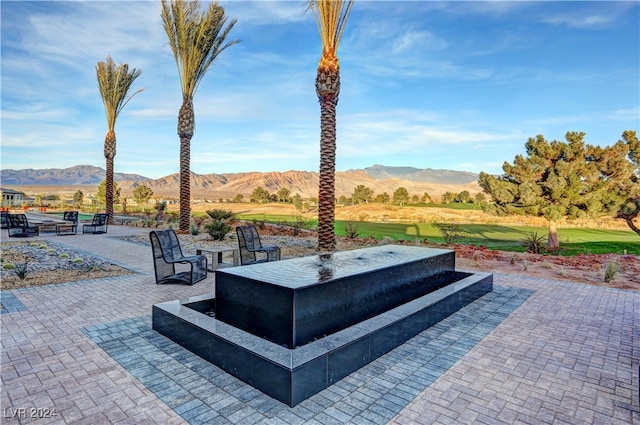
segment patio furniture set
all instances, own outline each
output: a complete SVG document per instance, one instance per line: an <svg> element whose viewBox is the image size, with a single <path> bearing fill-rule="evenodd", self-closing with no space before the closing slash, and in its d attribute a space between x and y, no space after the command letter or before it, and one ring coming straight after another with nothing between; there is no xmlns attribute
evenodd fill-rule
<svg viewBox="0 0 640 425"><path fill-rule="evenodd" d="M149 232L153 255L156 284L173 283L179 283L192 285L206 278L208 271L212 272L223 266L233 266L253 264L280 260L281 252L278 246L262 245L257 229L253 225L237 226L236 230L238 241L238 248L197 248L196 255L184 256L177 235L173 229L158 230ZM224 253L232 253L232 264L222 262ZM190 270L176 271L176 264L188 265ZM210 264L207 255L212 255Z"/></svg>
<svg viewBox="0 0 640 425"><path fill-rule="evenodd" d="M73 235L77 234L78 222L78 211L64 211L62 220L44 218L28 218L26 214L11 214L5 211L1 211L1 218L2 229L7 229L9 237L21 237L38 236L40 232L50 231L54 232L58 235ZM83 224L82 229L83 234L86 233L96 234L107 233L108 225L108 214L100 213L94 215L90 224Z"/></svg>

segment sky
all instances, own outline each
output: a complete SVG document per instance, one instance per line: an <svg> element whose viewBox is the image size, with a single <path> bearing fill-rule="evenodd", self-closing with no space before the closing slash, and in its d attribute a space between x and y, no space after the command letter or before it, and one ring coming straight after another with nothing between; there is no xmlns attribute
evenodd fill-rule
<svg viewBox="0 0 640 425"><path fill-rule="evenodd" d="M585 131L587 143L603 146L615 143L625 130L640 130L640 2L465 1L355 1L339 47L341 89L337 112L337 172L380 164L501 174L503 163L524 152L527 139L542 134L549 140L565 140L566 131ZM158 178L179 172L179 142L176 119L182 100L177 68L162 25L160 1L1 1L1 169L65 168L76 165L106 167L103 151L107 123L95 73L96 64L110 55L114 61L143 71L131 90L145 89L128 103L117 119L115 171ZM229 17L238 19L229 37L241 42L222 52L201 82L194 99L196 127L191 144L191 170L198 174L319 169L320 109L315 92L315 76L322 49L315 22L304 1L231 1L220 1Z"/></svg>

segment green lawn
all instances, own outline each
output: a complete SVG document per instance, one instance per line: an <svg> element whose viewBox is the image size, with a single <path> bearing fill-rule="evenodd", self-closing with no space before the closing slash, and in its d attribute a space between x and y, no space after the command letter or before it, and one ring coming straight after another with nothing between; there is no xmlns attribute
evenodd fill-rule
<svg viewBox="0 0 640 425"><path fill-rule="evenodd" d="M640 237L631 231L590 229L578 228L559 228L558 232L561 243L561 253L565 255L575 255L581 253L623 253L625 249L630 254L640 254ZM524 251L520 243L529 234L535 232L539 235L546 236L547 228L524 226L507 226L491 224L460 224L459 228L462 235L461 243L473 244L493 249L512 251ZM371 236L379 240L386 236L398 240L416 240L420 241L424 239L437 243L445 243L441 232L430 224L425 223L411 224L385 223L374 223L356 222L360 236ZM344 236L345 225L349 222L336 222L336 232Z"/></svg>
<svg viewBox="0 0 640 425"><path fill-rule="evenodd" d="M640 255L640 237L631 231L576 228L559 228L558 232L561 243L561 251L562 255L618 253L622 254L625 250L630 254ZM521 242L529 234L535 232L546 239L547 229L542 227L522 226L512 226L489 224L460 224L459 228L462 234L459 243L473 244L493 249L524 252ZM345 226L351 223L356 223L360 237L372 237L379 239L390 237L395 240L421 241L425 239L437 243L445 243L441 232L431 224L425 223L407 224L336 221L336 234L345 236ZM253 220L274 223L292 223L296 221L296 217L271 215L238 215L241 220ZM304 220L305 227L310 228L317 226L317 221L311 220Z"/></svg>

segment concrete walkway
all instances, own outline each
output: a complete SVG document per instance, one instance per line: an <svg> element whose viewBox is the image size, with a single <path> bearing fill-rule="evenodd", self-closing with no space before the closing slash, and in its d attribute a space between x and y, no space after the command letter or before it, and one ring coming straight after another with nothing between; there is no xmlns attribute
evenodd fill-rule
<svg viewBox="0 0 640 425"><path fill-rule="evenodd" d="M1 337L1 424L332 424L476 424L640 424L639 366L640 352L640 292L508 275L496 275L494 291L382 357L291 409L227 374L151 330L151 305L160 302L214 291L213 275L193 286L155 285L150 247L119 240L113 236L137 233L147 234L149 230L111 225L107 235L41 236L71 248L105 258L137 272L131 275L2 292Z"/></svg>

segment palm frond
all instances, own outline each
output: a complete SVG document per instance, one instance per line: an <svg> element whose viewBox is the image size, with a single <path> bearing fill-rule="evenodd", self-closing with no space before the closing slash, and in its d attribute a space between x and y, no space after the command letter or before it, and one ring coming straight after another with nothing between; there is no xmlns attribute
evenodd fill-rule
<svg viewBox="0 0 640 425"><path fill-rule="evenodd" d="M308 0L308 8L312 11L320 37L323 49L323 55L326 51L329 55L337 56L337 50L349 15L353 4L353 0Z"/></svg>
<svg viewBox="0 0 640 425"><path fill-rule="evenodd" d="M142 70L134 68L130 71L128 64L124 64L116 65L111 57L107 56L106 61L97 63L96 68L96 75L101 96L104 106L109 130L113 130L117 117L127 103L136 95L145 89L141 88L129 96L127 96L130 89L133 83L141 74Z"/></svg>
<svg viewBox="0 0 640 425"><path fill-rule="evenodd" d="M200 1L171 0L170 4L167 0L162 0L162 17L165 31L168 37L170 46L178 68L183 97L192 98L203 77L221 52L232 45L237 44L240 40L225 41L237 21L235 18L230 21L225 17L224 8L215 1L211 3L205 12L200 12Z"/></svg>

